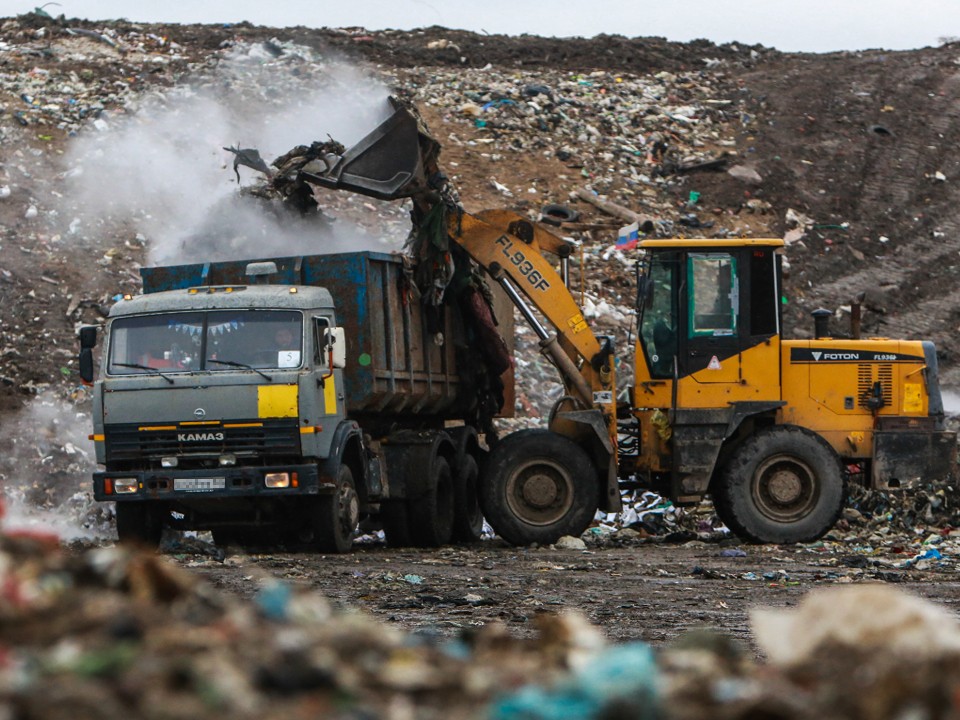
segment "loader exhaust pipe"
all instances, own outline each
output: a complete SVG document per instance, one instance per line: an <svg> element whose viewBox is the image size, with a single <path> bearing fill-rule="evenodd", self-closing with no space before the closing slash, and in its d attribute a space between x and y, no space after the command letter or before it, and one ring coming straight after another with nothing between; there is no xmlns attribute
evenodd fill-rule
<svg viewBox="0 0 960 720"><path fill-rule="evenodd" d="M829 324L829 320L833 313L828 309L820 308L811 312L814 319L814 327L815 339L821 339L826 337L830 337Z"/></svg>

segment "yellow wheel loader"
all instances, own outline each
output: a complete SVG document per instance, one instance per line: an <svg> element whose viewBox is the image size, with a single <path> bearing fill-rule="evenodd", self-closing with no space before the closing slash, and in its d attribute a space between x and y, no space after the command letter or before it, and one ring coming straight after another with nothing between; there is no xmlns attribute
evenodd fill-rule
<svg viewBox="0 0 960 720"><path fill-rule="evenodd" d="M541 339L542 350L558 368L567 392L555 405L546 429L519 431L494 443L480 470L479 491L484 516L501 536L514 544L548 543L586 529L598 511L619 511L622 490L650 487L680 504L694 504L710 494L723 521L742 538L757 542L809 542L827 533L841 513L850 480L885 489L946 477L955 465L956 435L945 428L934 343L880 338L848 340L827 338L820 320L815 340L782 339L782 239L697 240L645 239L639 246L634 387L618 398L612 337L598 337L585 320L568 284L570 245L545 227L506 210L466 214L450 192L437 162L439 147L413 110L394 100L394 114L342 156L329 156L302 169L303 181L387 199L412 198L416 223L442 228L431 240L452 263L476 262L504 290ZM545 327L532 308L550 323Z"/></svg>

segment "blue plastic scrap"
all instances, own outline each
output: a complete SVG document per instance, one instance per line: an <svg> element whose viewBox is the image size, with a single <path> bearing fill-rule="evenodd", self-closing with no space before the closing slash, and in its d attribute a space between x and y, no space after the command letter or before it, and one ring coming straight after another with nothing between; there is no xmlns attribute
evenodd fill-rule
<svg viewBox="0 0 960 720"><path fill-rule="evenodd" d="M652 720L657 717L657 668L653 652L646 643L634 642L615 647L597 656L595 660L573 674L569 680L550 689L531 685L495 702L490 708L489 720L585 720L607 716L610 708L630 706L632 718L639 720Z"/></svg>
<svg viewBox="0 0 960 720"><path fill-rule="evenodd" d="M269 619L279 621L286 620L290 601L292 597L292 592L290 586L281 582L273 582L259 590L254 598L256 605L262 614Z"/></svg>

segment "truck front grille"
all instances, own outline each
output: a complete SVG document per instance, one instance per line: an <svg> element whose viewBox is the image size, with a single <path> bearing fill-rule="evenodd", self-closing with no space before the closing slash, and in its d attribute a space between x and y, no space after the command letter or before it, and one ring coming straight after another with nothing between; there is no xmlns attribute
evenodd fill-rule
<svg viewBox="0 0 960 720"><path fill-rule="evenodd" d="M152 459L170 456L216 456L226 454L263 457L300 454L300 435L296 418L241 421L214 425L151 425L123 424L105 425L105 447L107 462Z"/></svg>

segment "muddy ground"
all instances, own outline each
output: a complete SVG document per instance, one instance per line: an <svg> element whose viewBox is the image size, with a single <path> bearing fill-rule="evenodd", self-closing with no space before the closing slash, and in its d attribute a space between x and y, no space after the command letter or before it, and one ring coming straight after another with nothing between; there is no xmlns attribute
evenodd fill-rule
<svg viewBox="0 0 960 720"><path fill-rule="evenodd" d="M118 35L172 39L181 50L167 62L142 61L85 38L84 59L62 60L57 43L79 42L63 28L104 31L105 25L24 17L6 21L3 40L24 51L4 54L0 70L7 83L0 97L0 186L11 186L11 196L0 199L0 467L6 484L29 475L40 487L27 495L45 508L90 488L86 471L56 472L56 488L45 487L47 449L41 447L27 464L21 451L40 442L21 418L40 393L51 392L67 401L68 414L89 410L73 361L76 326L101 321L114 295L138 290L137 266L146 262L146 250L125 218L110 218L93 233L71 239L64 227L70 215L44 219L51 197L63 192L60 159L73 141L72 132L39 114L23 115L26 80L50 76L55 83L74 75L97 88L105 111L123 115L123 99L110 95L121 85L138 94L177 86L225 42L258 42L274 37L326 49L383 70L415 96L451 87L445 73L485 69L491 86L522 72L675 74L674 104L706 87L733 106L718 120L740 160L751 163L763 180L749 187L721 172L687 173L647 194L630 187L614 172L601 177L581 161L524 147L501 159L472 142L492 137L458 114L463 95L450 91L458 105L429 105L424 113L445 145L443 160L452 168L467 210L504 206L530 213L546 202L572 203L590 224L612 221L588 204L570 199L589 180L602 185L611 199L657 219L678 220L692 191L699 192L701 217L715 223L704 235L745 227L756 236L784 234L788 208L813 218L803 241L790 250L788 323L793 335L811 334L810 310L847 304L855 293L867 292L865 328L879 334L921 336L937 341L946 382L960 382L958 323L960 228L960 48L953 46L909 52L842 53L823 56L781 54L772 49L608 37L586 40L486 37L436 28L410 33L234 27L109 25ZM281 553L215 556L212 547L174 546L165 554L229 592L248 599L266 574L321 592L343 607L357 607L402 628L454 635L500 620L516 635L529 636L538 613L578 608L615 640L640 639L661 644L696 626L717 626L750 643L747 612L757 605L792 605L815 586L872 580L894 582L953 609L958 591L952 561L924 569L900 567L903 561L923 552L924 535L900 528L884 538L884 548L842 534L825 544L801 548L714 543L659 543L588 551L509 547L494 539L473 547L399 551L375 544L335 558ZM621 268L590 283L629 298L629 275ZM511 187L538 186L539 196L507 198L490 184L491 176ZM608 231L583 236L588 247L603 248L611 243ZM495 142L511 143L507 130L491 133ZM43 223L28 216L30 205L39 205ZM724 550L743 550L744 557L720 556ZM445 142L452 132L463 142Z"/></svg>
<svg viewBox="0 0 960 720"><path fill-rule="evenodd" d="M886 570L868 556L852 554L839 545L829 548L745 546L735 542L637 545L633 547L592 549L587 551L510 547L495 539L472 547L455 547L436 550L398 550L380 546L358 547L349 555L319 557L301 554L229 554L225 561L171 551L171 557L195 571L226 592L249 599L260 589L262 576L279 577L293 586L317 590L342 608L358 608L391 625L414 631L457 637L498 621L519 637L535 636L537 614L575 610L584 614L612 641L642 640L658 646L673 641L690 631L705 628L719 629L754 649L748 615L751 608L793 606L813 588L864 581L895 582L897 587L934 600L955 612L960 584L953 570ZM744 557L722 557L721 552L743 550Z"/></svg>

